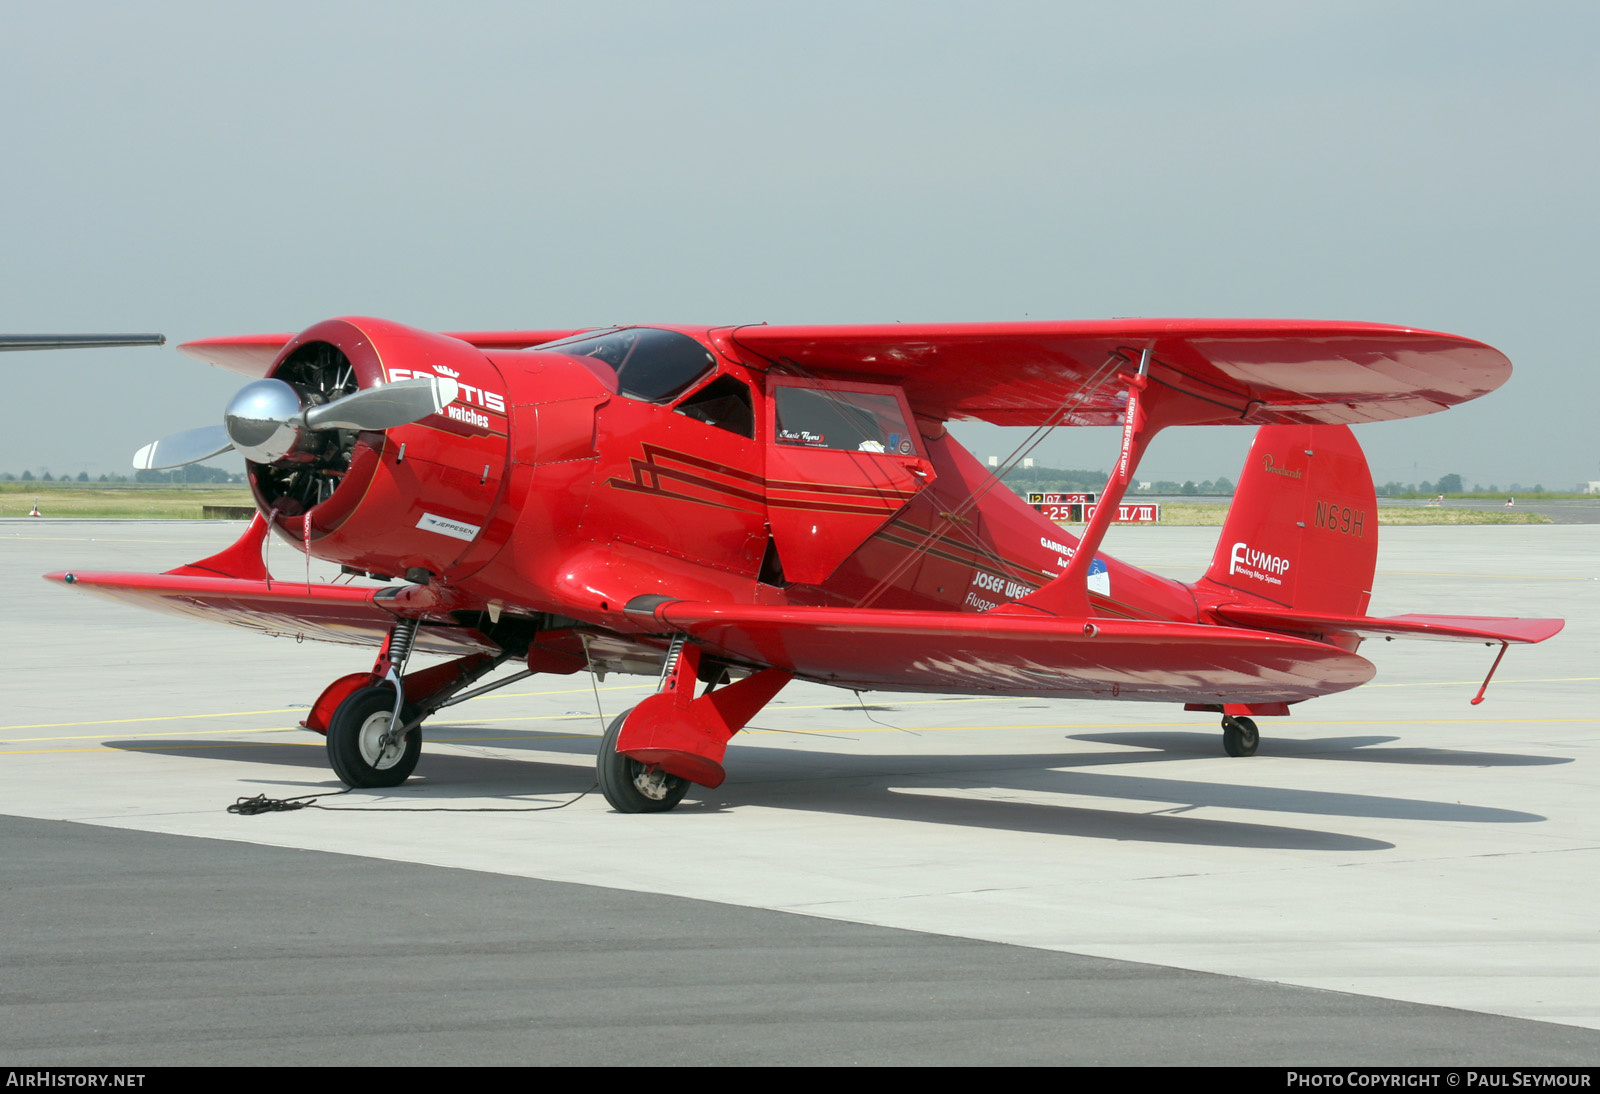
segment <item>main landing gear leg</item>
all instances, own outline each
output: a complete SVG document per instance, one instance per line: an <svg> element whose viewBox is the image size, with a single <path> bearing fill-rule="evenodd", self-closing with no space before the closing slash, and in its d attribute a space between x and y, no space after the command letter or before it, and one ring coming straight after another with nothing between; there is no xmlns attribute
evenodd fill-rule
<svg viewBox="0 0 1600 1094"><path fill-rule="evenodd" d="M615 811L622 813L644 813L668 811L675 807L686 794L691 784L689 779L670 774L658 765L648 765L618 751L617 742L626 721L635 707L613 719L602 739L597 758L597 779L603 795Z"/></svg>
<svg viewBox="0 0 1600 1094"><path fill-rule="evenodd" d="M420 623L415 618L398 620L384 643L372 671L373 685L350 692L337 706L327 724L327 748L330 765L342 781L352 788L387 787L402 784L414 770L421 751L420 714L414 705L406 703L402 678Z"/></svg>
<svg viewBox="0 0 1600 1094"><path fill-rule="evenodd" d="M391 787L406 781L416 767L422 746L422 722L438 710L533 675L533 668L467 692L462 691L499 667L511 656L508 652L474 654L407 674L405 670L420 625L416 620L400 620L389 635L370 673L352 674L334 682L323 692L303 726L326 733L329 762L338 777L352 788Z"/></svg>
<svg viewBox="0 0 1600 1094"><path fill-rule="evenodd" d="M697 698L694 694L701 652L678 637L668 652L659 691L611 722L597 755L597 778L606 800L616 811L626 813L663 812L676 806L692 783L714 788L726 779L722 763L728 740L751 720L792 677L778 669L764 669L728 686L708 689Z"/></svg>

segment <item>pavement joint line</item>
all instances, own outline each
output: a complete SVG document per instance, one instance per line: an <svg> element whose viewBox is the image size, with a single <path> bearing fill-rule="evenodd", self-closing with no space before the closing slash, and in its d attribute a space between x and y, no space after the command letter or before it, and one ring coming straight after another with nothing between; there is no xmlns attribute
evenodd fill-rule
<svg viewBox="0 0 1600 1094"><path fill-rule="evenodd" d="M1368 868L1472 861L1496 858L1512 858L1528 856L1598 851L1600 847L1595 844L1564 848L1520 848L1509 851L1500 851L1461 855L1417 856L1392 856L1377 860L1355 860L1333 864L1333 868L1343 869L1354 868ZM1325 867L1308 865L1288 868L1283 872L1292 872L1307 869L1321 869ZM1225 871L1229 873L1247 873L1256 871ZM1182 876L1201 876L1197 875L1177 875Z"/></svg>
<svg viewBox="0 0 1600 1094"><path fill-rule="evenodd" d="M1030 892L1038 887L1034 885L1004 886L993 886L968 889L946 890L906 893L888 896L876 896L836 899L811 902L793 902L774 906L781 909L802 914L826 916L814 910L839 905L856 906L933 898L956 898L988 893Z"/></svg>
<svg viewBox="0 0 1600 1094"><path fill-rule="evenodd" d="M1464 862L1493 858L1512 858L1524 856L1580 852L1600 851L1600 844L1564 848L1522 849L1463 855L1412 855L1402 856L1390 854L1382 858L1372 858L1332 863L1309 863L1292 866L1272 866L1264 868L1227 868L1166 874L1130 876L1124 880L1131 882L1200 878L1301 873L1307 871L1316 872L1328 869L1370 868L1376 869L1400 866ZM1294 815L1284 811L1265 810L1260 812L1277 812L1283 815Z"/></svg>

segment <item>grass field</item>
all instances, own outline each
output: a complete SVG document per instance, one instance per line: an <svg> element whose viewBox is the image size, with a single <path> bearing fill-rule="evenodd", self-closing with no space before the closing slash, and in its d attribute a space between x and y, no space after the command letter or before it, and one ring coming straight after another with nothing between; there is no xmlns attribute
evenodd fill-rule
<svg viewBox="0 0 1600 1094"><path fill-rule="evenodd" d="M1379 508L1378 517L1380 525L1501 524L1544 524L1553 523L1550 517L1531 512L1411 507Z"/></svg>
<svg viewBox="0 0 1600 1094"><path fill-rule="evenodd" d="M43 518L77 518L198 519L203 516L202 507L207 505L250 506L254 504L248 487L240 485L197 484L193 485L0 483L0 517L26 516L36 503Z"/></svg>
<svg viewBox="0 0 1600 1094"><path fill-rule="evenodd" d="M1530 512L1457 509L1417 506L1380 508L1377 512L1379 525L1431 525L1538 524L1553 523L1548 517ZM1161 506L1161 524L1184 526L1221 526L1229 507L1223 503L1183 503L1163 502Z"/></svg>
<svg viewBox="0 0 1600 1094"><path fill-rule="evenodd" d="M1520 502L1543 500L1594 500L1595 495L1582 492L1515 490L1508 490L1502 491L1488 491L1457 493L1448 493L1443 496L1448 500L1461 500L1498 501L1514 495ZM1412 492L1386 495L1398 499L1429 499L1439 497L1437 493L1426 494Z"/></svg>

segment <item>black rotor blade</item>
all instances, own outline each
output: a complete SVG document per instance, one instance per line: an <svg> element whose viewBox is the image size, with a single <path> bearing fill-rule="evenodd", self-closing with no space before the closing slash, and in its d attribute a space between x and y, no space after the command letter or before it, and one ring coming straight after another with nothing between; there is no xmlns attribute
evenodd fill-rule
<svg viewBox="0 0 1600 1094"><path fill-rule="evenodd" d="M140 346L166 344L165 336L161 334L103 334L69 335L36 334L32 335L0 335L0 351L9 351Z"/></svg>

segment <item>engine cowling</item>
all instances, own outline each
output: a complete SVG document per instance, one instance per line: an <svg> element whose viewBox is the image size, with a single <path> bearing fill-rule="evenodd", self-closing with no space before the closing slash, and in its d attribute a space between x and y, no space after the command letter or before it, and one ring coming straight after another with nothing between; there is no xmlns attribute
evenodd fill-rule
<svg viewBox="0 0 1600 1094"><path fill-rule="evenodd" d="M304 435L292 450L270 463L246 462L256 501L279 534L324 559L369 572L398 575L417 568L458 578L475 569L472 549L500 503L507 475L511 437L503 375L483 352L457 339L379 319L348 317L317 323L286 343L267 375L290 384L309 408L378 385L426 376L454 378L459 388L455 402L421 420L379 431L334 429Z"/></svg>

